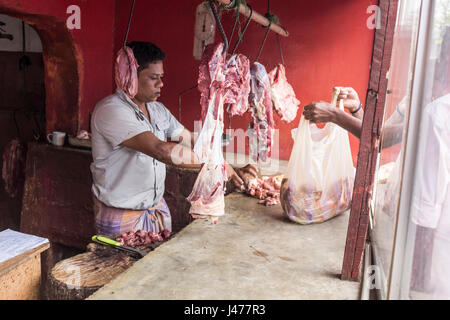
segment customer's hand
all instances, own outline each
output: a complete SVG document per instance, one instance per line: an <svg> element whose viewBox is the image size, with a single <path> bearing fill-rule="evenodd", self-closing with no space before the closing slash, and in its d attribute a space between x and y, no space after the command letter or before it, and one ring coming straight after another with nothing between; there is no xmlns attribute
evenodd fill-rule
<svg viewBox="0 0 450 320"><path fill-rule="evenodd" d="M348 109L351 113L352 112L358 109L360 105L360 101L359 97L357 93L353 88L349 87L340 87L340 93L338 97L338 103L340 99L344 101L343 102L344 108Z"/></svg>
<svg viewBox="0 0 450 320"><path fill-rule="evenodd" d="M304 115L306 120L309 120L314 123L320 123L333 122L335 116L336 110L340 110L339 109L327 102L319 101L321 102L313 102L308 105L304 107L303 115Z"/></svg>

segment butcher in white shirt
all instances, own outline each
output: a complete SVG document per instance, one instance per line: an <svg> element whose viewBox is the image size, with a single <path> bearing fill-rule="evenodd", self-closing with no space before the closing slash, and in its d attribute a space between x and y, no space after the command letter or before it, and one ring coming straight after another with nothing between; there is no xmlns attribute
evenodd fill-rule
<svg viewBox="0 0 450 320"><path fill-rule="evenodd" d="M163 199L167 164L184 168L201 168L192 149L197 138L181 124L177 120L163 104L157 101L163 89L164 67L165 53L153 43L135 41L127 44L137 64L137 92L130 98L121 87L113 94L101 100L96 106L91 119L93 161L91 168L93 179L94 210L97 233L108 235L140 230L155 232L171 231L171 217L169 208ZM238 187L244 183L241 176L246 173L256 176L257 168L251 164L235 170L226 162L225 169L227 177ZM172 138L176 141L167 141Z"/></svg>

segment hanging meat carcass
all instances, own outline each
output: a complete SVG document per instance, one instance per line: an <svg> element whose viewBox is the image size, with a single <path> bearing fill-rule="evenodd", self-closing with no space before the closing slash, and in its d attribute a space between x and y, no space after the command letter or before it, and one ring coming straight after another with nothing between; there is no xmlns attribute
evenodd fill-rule
<svg viewBox="0 0 450 320"><path fill-rule="evenodd" d="M134 56L133 52L131 48L126 46L126 47L120 49L117 55L115 67L115 79L116 85L124 91L130 98L134 98L137 93L138 89L138 77L137 70L139 66Z"/></svg>
<svg viewBox="0 0 450 320"><path fill-rule="evenodd" d="M208 45L204 52L199 70L200 72L198 83L198 87L201 93L201 101L203 126L194 147L194 152L203 164L195 183L192 191L187 200L191 203L190 214L195 218L204 218L211 217L212 223L217 223L218 217L224 215L224 182L226 179L225 166L222 151L223 117L223 113L225 81L225 62L223 54L223 43Z"/></svg>
<svg viewBox="0 0 450 320"><path fill-rule="evenodd" d="M225 73L224 75L225 60L222 53L223 49L223 43L208 44L205 48L199 68L198 89L201 95L200 100L202 121L204 121L207 113L209 109L209 105L215 92L220 93L216 96L223 96L223 92L225 84ZM218 109L217 103L221 100L217 98L217 102L214 108L216 112Z"/></svg>
<svg viewBox="0 0 450 320"><path fill-rule="evenodd" d="M265 68L262 64L256 62L250 67L251 79L251 89L249 97L249 108L252 114L253 120L250 127L250 132L249 136L250 140L250 153L254 161L267 161L271 154L273 131L274 123L273 118L272 103L269 78Z"/></svg>
<svg viewBox="0 0 450 320"><path fill-rule="evenodd" d="M250 64L248 58L241 54L236 54L231 57L226 64L225 69L225 98L224 102L227 108L226 111L232 116L242 116L248 109L248 97L250 93Z"/></svg>
<svg viewBox="0 0 450 320"><path fill-rule="evenodd" d="M288 82L286 76L285 68L282 64L278 64L268 75L269 77L271 88L271 95L274 107L281 120L287 123L291 122L296 118L299 104L301 102L296 98L295 93L292 87Z"/></svg>

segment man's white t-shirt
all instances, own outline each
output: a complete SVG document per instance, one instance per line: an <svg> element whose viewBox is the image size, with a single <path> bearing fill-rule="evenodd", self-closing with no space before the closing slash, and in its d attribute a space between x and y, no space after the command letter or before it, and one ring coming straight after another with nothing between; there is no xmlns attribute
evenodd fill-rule
<svg viewBox="0 0 450 320"><path fill-rule="evenodd" d="M174 139L180 135L184 128L161 102L153 102L147 103L147 109L150 116L150 123L135 103L126 95L122 89L118 88L116 92L97 103L91 118L92 144L93 163L91 165L93 180L92 190L95 197L107 206L133 210L143 210L154 206L163 198L166 170L165 164L143 153L120 145L124 141L146 131L151 132L162 141L166 141L167 137Z"/></svg>
<svg viewBox="0 0 450 320"><path fill-rule="evenodd" d="M450 299L450 275L449 271L450 259L450 93L434 101L426 106L421 125L418 158L416 169L416 180L412 199L411 214L412 222L423 227L434 229L433 254L427 257L431 262L431 290L433 294L432 299Z"/></svg>

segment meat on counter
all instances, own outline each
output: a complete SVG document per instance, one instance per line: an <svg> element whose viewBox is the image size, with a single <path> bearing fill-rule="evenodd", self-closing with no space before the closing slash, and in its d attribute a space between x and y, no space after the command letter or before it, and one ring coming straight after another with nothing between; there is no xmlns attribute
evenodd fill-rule
<svg viewBox="0 0 450 320"><path fill-rule="evenodd" d="M283 179L283 175L272 176L274 177L264 176L255 178L248 176L244 178L244 185L242 186L240 191L245 193L260 200L258 203L268 206L276 205L280 203L280 195L281 183Z"/></svg>
<svg viewBox="0 0 450 320"><path fill-rule="evenodd" d="M131 247L135 247L143 245L147 245L156 242L161 242L170 237L171 233L168 229L164 229L161 233L149 232L143 230L139 230L135 232L131 231L124 233L119 237L116 238L116 241L120 242L123 245Z"/></svg>

